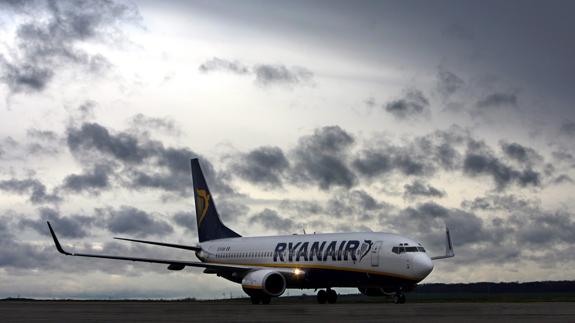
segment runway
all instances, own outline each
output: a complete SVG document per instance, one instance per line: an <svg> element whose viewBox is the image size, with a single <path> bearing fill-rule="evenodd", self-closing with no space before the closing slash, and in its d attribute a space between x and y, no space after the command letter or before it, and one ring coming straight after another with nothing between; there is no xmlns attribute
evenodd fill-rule
<svg viewBox="0 0 575 323"><path fill-rule="evenodd" d="M398 305L389 303L351 303L323 304L288 302L282 303L280 298L270 305L252 305L246 300L211 302L91 301L8 301L0 302L0 321L5 322L143 322L285 322L340 322L349 321L372 322L505 322L513 321L520 322L575 322L575 303L418 303Z"/></svg>

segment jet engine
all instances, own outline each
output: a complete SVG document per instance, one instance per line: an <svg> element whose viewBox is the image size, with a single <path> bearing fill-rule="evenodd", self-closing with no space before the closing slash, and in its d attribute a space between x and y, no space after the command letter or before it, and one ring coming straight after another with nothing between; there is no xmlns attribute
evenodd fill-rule
<svg viewBox="0 0 575 323"><path fill-rule="evenodd" d="M253 296L265 295L275 297L282 295L286 288L286 281L284 276L279 272L271 270L262 269L249 272L242 280L242 288L248 295Z"/></svg>

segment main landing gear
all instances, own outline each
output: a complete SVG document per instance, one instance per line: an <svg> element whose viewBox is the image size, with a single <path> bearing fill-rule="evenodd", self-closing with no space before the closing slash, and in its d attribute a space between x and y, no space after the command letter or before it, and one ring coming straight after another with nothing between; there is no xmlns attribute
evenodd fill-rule
<svg viewBox="0 0 575 323"><path fill-rule="evenodd" d="M322 290L318 291L317 296L317 300L319 304L325 304L326 302L330 304L336 303L337 299L337 295L336 291L329 288L325 289L327 290Z"/></svg>
<svg viewBox="0 0 575 323"><path fill-rule="evenodd" d="M393 295L393 299L395 304L403 304L407 301L406 300L405 294L401 293L402 292L397 292L397 293Z"/></svg>
<svg viewBox="0 0 575 323"><path fill-rule="evenodd" d="M266 305L270 304L271 300L271 297L266 295L258 296L260 295L256 295L254 296L250 296L251 303L255 305L260 304L260 303Z"/></svg>

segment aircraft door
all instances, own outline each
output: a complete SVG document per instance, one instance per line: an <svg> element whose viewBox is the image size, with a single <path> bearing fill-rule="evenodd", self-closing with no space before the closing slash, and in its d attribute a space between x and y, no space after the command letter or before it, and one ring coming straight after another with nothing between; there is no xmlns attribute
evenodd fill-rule
<svg viewBox="0 0 575 323"><path fill-rule="evenodd" d="M379 266L379 255L382 243L382 241L379 241L375 242L371 251L371 265L372 267L376 267Z"/></svg>

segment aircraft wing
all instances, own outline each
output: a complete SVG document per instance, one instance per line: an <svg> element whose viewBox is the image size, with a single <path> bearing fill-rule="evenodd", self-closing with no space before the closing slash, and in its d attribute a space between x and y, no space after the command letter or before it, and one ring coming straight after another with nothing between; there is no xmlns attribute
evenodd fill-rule
<svg viewBox="0 0 575 323"><path fill-rule="evenodd" d="M86 257L109 259L139 262L165 264L169 265L167 269L174 270L180 270L187 266L192 267L197 267L209 269L217 271L245 271L261 269L269 269L268 267L262 266L252 266L229 264L208 263L177 260L146 258L119 256L96 254L72 253L63 249L49 221L48 226L56 247L59 252L65 255L73 256ZM280 269L279 271L283 271L293 273L293 270L287 268L284 270Z"/></svg>

